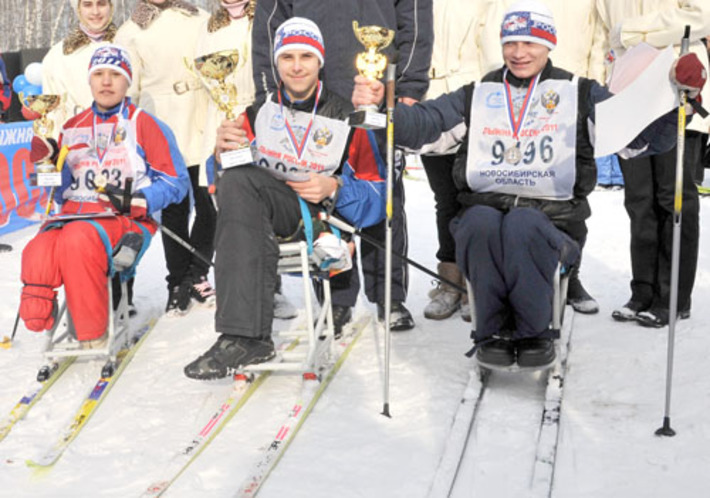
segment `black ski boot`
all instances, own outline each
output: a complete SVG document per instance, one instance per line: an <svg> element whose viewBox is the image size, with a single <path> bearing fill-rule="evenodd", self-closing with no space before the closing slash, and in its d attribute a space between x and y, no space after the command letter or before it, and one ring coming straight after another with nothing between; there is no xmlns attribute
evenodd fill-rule
<svg viewBox="0 0 710 498"><path fill-rule="evenodd" d="M262 339L256 339L222 334L209 350L184 368L185 375L190 378L200 380L208 380L224 378L247 365L261 363L271 359L276 355L272 338Z"/></svg>
<svg viewBox="0 0 710 498"><path fill-rule="evenodd" d="M579 278L578 268L574 267L571 272L568 280L567 303L571 305L575 311L585 314L595 314L599 312L599 306L597 302L586 290L583 286Z"/></svg>
<svg viewBox="0 0 710 498"><path fill-rule="evenodd" d="M517 362L520 367L544 367L553 363L556 357L554 345L554 339L548 338L532 337L534 338L526 338L515 341L515 346L517 353Z"/></svg>
<svg viewBox="0 0 710 498"><path fill-rule="evenodd" d="M415 325L412 315L402 302L393 302L391 306L390 329L392 331L407 331L413 329ZM384 321L385 310L383 305L379 304L377 305L378 315L378 321Z"/></svg>
<svg viewBox="0 0 710 498"><path fill-rule="evenodd" d="M667 326L669 322L669 310L662 308L651 307L650 309L638 312L635 317L635 319L641 326L652 328L661 328ZM686 319L690 318L690 310L680 310L677 315L677 319Z"/></svg>
<svg viewBox="0 0 710 498"><path fill-rule="evenodd" d="M612 314L612 318L617 321L623 322L636 320L636 318L639 313L648 309L650 306L632 298L622 307L613 311Z"/></svg>
<svg viewBox="0 0 710 498"><path fill-rule="evenodd" d="M169 291L168 301L166 307L166 314L169 316L184 316L189 310L191 302L191 292L192 284L189 279L185 279L180 285L173 286Z"/></svg>
<svg viewBox="0 0 710 498"><path fill-rule="evenodd" d="M352 320L352 311L351 307L337 305L333 305L332 308L333 318L334 338L339 339L342 335L343 330L344 326Z"/></svg>
<svg viewBox="0 0 710 498"><path fill-rule="evenodd" d="M512 341L498 338L490 338L481 341L476 351L476 359L482 366L501 367L509 367L513 365L515 361L515 353Z"/></svg>

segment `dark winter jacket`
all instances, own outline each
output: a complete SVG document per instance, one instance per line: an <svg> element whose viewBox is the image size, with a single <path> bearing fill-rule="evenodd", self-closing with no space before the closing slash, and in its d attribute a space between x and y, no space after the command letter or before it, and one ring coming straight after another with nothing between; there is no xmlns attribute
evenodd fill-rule
<svg viewBox="0 0 710 498"><path fill-rule="evenodd" d="M325 48L325 61L322 78L327 88L349 101L353 88L353 79L357 72L355 62L357 54L364 51L364 47L357 41L351 25L355 19L360 26L376 25L395 30L395 40L384 52L392 60L393 54L398 53L397 72L397 93L399 97L408 97L421 100L428 89L428 72L431 60L433 41L433 25L432 0L258 0L252 32L252 62L257 102L265 98L265 84L270 92L275 90L278 78L272 55L274 34L279 25L289 18L296 16L307 18L315 22L322 32Z"/></svg>
<svg viewBox="0 0 710 498"><path fill-rule="evenodd" d="M455 143L459 145L453 171L454 181L459 191L458 200L465 208L475 205L486 205L505 211L515 206L536 208L544 212L556 226L578 240L582 239L586 233L584 222L592 213L586 198L596 185L596 167L589 129L594 120L594 105L612 96L607 88L588 78L578 78L578 102L575 181L572 200L554 200L524 197L501 193L485 192L473 192L467 184L466 177L468 133L467 124L477 117L470 114L475 83L471 83L454 92L412 107L398 105L395 112L395 140L397 144L413 149L428 151L441 147L445 149ZM627 146L635 155L649 155L667 151L675 145L675 117L673 111L650 125L633 141ZM541 81L548 79L572 80L573 74L554 67L549 61L541 76ZM483 82L503 82L504 67L488 74L483 78ZM513 86L529 85L529 81L522 81L508 72L507 80Z"/></svg>

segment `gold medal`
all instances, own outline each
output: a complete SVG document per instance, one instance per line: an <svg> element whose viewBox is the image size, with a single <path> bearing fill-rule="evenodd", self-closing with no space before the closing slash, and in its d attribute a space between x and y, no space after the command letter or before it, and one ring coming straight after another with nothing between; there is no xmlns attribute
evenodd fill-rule
<svg viewBox="0 0 710 498"><path fill-rule="evenodd" d="M517 165L522 159L522 153L519 147L517 145L508 148L504 153L504 158L507 163L513 165Z"/></svg>

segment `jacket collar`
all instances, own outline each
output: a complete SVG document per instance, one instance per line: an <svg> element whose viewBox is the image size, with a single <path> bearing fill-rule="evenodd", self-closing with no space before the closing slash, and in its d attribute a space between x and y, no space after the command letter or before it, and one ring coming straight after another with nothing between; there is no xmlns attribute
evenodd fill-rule
<svg viewBox="0 0 710 498"><path fill-rule="evenodd" d="M92 42L90 38L78 27L76 27L64 38L62 47L64 55L69 55ZM102 41L113 42L117 29L115 25L111 23L106 30Z"/></svg>
<svg viewBox="0 0 710 498"><path fill-rule="evenodd" d="M142 29L147 29L160 15L163 11L172 8L181 11L185 14L191 16L197 15L199 11L195 6L184 0L167 0L159 6L152 3L147 0L141 0L136 6L130 18Z"/></svg>

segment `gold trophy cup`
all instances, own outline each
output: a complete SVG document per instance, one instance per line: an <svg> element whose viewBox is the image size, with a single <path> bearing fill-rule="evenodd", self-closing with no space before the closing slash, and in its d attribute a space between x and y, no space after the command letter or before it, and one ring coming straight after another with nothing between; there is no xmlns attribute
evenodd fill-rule
<svg viewBox="0 0 710 498"><path fill-rule="evenodd" d="M240 60L239 50L224 50L199 57L194 59L194 66L191 66L186 59L185 63L189 70L198 76L208 91L212 99L221 111L225 113L227 119L233 120L237 117L235 110L238 104L238 92L235 86L226 82L226 78L237 70ZM220 154L220 161L224 169L252 163L253 159L249 145L245 144L238 149Z"/></svg>
<svg viewBox="0 0 710 498"><path fill-rule="evenodd" d="M372 80L381 79L387 66L388 61L386 56L380 52L391 44L394 38L395 32L386 28L372 25L360 27L358 21L353 21L353 30L358 41L366 48L365 52L359 53L356 59L356 66L360 75ZM370 129L377 129L386 127L386 115L377 112L377 106L369 105L360 107L350 115L350 125L361 128Z"/></svg>
<svg viewBox="0 0 710 498"><path fill-rule="evenodd" d="M48 118L47 114L57 108L61 101L61 96L53 94L31 95L26 96L21 91L19 95L22 105L32 111L40 115L33 123L33 128L34 134L46 141L51 135L54 128L54 123ZM55 166L48 158L35 164L35 170L37 177L37 186L57 186L61 185L61 175L57 170Z"/></svg>

